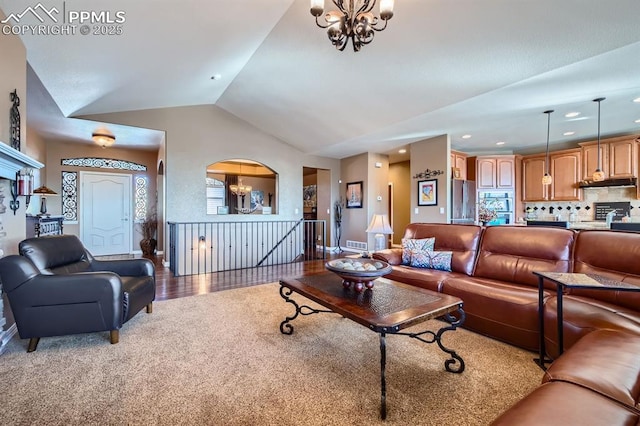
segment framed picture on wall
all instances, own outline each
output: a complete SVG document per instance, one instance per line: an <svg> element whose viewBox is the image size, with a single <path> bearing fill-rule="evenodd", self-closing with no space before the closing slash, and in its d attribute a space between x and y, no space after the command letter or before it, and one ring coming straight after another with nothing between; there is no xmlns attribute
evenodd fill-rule
<svg viewBox="0 0 640 426"><path fill-rule="evenodd" d="M437 179L433 179L431 180L426 180L418 181L418 206L430 206L437 205Z"/></svg>
<svg viewBox="0 0 640 426"><path fill-rule="evenodd" d="M358 182L353 182L347 183L346 192L346 208L363 208L362 192L363 194L363 180Z"/></svg>

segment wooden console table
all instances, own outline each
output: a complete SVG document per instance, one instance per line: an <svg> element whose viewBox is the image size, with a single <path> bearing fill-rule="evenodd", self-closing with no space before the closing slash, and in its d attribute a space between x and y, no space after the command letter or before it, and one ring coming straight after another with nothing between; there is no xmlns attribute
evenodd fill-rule
<svg viewBox="0 0 640 426"><path fill-rule="evenodd" d="M39 237L49 235L59 235L63 234L63 224L64 216L60 215L59 216L45 215L40 216L26 215L26 237L28 238Z"/></svg>

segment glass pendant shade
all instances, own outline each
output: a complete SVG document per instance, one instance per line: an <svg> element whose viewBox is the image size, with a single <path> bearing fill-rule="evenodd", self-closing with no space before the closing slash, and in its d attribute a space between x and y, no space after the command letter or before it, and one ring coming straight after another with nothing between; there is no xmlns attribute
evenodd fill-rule
<svg viewBox="0 0 640 426"><path fill-rule="evenodd" d="M600 169L599 168L592 174L593 181L600 182L598 181L603 181L605 180L605 176L604 172Z"/></svg>
<svg viewBox="0 0 640 426"><path fill-rule="evenodd" d="M552 182L552 176L547 173L545 173L542 179L542 184L545 185L550 185Z"/></svg>

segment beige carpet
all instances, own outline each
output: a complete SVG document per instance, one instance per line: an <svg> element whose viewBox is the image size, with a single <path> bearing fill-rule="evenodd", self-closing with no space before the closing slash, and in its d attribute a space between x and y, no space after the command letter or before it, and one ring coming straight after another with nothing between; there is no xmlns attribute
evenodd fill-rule
<svg viewBox="0 0 640 426"><path fill-rule="evenodd" d="M38 350L30 355L25 351L27 341L14 338L0 360L0 424L166 425L187 424L232 425L359 425L384 424L379 419L379 335L335 314L319 314L301 317L293 321L295 332L290 337L279 333L279 323L294 310L279 297L277 283L154 303L154 314L140 313L122 328L119 344L109 345L108 332L41 339ZM435 345L428 345L404 336L387 336L388 425L484 425L540 383L542 373L532 360L532 354L463 330L447 333L446 344L457 351L466 362L466 370L461 375L444 372L445 354ZM436 330L441 323L433 321L425 324Z"/></svg>

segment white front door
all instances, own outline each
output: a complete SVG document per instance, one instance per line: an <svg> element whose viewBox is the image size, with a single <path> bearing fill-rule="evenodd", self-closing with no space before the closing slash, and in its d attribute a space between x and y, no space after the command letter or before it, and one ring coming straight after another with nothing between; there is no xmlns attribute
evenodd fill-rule
<svg viewBox="0 0 640 426"><path fill-rule="evenodd" d="M131 219L132 203L131 195L132 181L132 175L89 172L80 172L81 185L80 204L81 217L80 238L87 249L94 255L128 254L132 252L132 223Z"/></svg>

